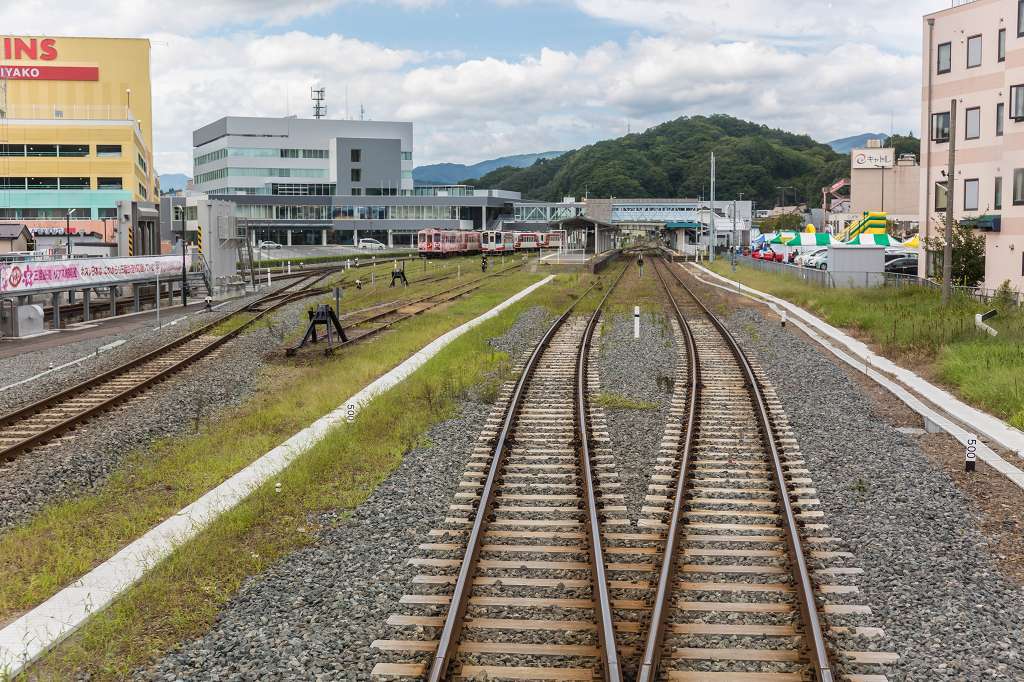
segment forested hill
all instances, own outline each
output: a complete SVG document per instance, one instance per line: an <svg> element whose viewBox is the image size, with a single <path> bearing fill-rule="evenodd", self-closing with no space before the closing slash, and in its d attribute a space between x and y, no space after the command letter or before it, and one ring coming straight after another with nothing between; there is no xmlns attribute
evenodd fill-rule
<svg viewBox="0 0 1024 682"><path fill-rule="evenodd" d="M814 206L820 205L822 187L849 175L849 156L840 154L805 135L798 135L722 115L682 117L643 132L601 142L567 153L555 159L542 159L527 168L500 168L467 183L483 188L497 188L521 192L526 199L557 200L565 196L583 197L587 191L593 197L697 197L709 194L710 152L717 153L717 198L737 198L740 192L760 206L775 206L780 196L779 187L795 188L798 198ZM788 189L787 203L793 203L794 189Z"/></svg>

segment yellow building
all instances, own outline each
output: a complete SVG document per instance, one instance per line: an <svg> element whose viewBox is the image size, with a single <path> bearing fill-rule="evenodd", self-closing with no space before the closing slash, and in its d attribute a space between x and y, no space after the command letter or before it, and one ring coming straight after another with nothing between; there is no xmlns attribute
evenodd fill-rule
<svg viewBox="0 0 1024 682"><path fill-rule="evenodd" d="M32 227L62 227L69 212L77 231L101 231L109 237L117 217L117 200L158 201L158 188L152 155L152 103L150 73L150 42L144 39L8 36L0 38L0 220L16 220Z"/></svg>

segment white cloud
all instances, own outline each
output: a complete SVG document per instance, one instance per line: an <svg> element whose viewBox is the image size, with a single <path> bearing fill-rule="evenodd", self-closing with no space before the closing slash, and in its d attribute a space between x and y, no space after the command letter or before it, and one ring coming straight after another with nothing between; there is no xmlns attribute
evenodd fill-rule
<svg viewBox="0 0 1024 682"><path fill-rule="evenodd" d="M215 0L186 8L169 0L104 0L91 4L29 0L0 7L0 22L22 34L59 29L59 33L145 35L153 39L154 127L158 170L162 172L191 172L191 131L224 115L309 115L309 87L326 86L329 117L344 116L346 89L353 115L363 103L369 117L416 122L416 162L471 161L512 153L570 148L652 125L681 115L725 113L825 139L872 130L888 130L891 112L897 130L917 129L920 71L920 16L939 8L937 0L822 2L818 0L629 0L489 0L530 12L531 6L551 1L574 6L591 17L622 26L633 35L575 50L553 44L518 58L465 58L457 41L426 52L359 40L356 25L341 33L313 34L288 29L294 20L323 15L346 3L373 2L418 10L443 5L447 0L311 0L305 3L281 3L276 0ZM162 33L148 33L157 24Z"/></svg>

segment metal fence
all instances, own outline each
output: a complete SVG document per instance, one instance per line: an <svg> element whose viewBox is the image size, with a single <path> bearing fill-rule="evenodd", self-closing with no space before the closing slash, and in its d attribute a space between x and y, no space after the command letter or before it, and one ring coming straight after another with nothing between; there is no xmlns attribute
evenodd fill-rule
<svg viewBox="0 0 1024 682"><path fill-rule="evenodd" d="M747 267L764 272L770 272L790 277L812 285L827 288L837 288L835 279L831 271L807 268L789 264L763 260L742 256L737 261ZM925 278L909 275L886 273L880 279L876 273L865 273L868 285L900 288L913 287L941 291L941 283ZM955 295L962 295L981 302L988 302L996 297L997 291L992 289L954 285L952 288ZM1024 306L1024 292L1011 292L1018 306ZM722 260L728 259L729 255L722 255Z"/></svg>

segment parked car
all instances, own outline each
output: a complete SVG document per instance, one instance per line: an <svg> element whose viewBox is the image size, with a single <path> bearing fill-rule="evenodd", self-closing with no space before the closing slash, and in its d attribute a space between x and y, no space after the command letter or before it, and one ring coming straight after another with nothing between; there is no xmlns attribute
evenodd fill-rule
<svg viewBox="0 0 1024 682"><path fill-rule="evenodd" d="M910 257L917 258L917 251L899 246L887 247L885 250L885 254L884 258L886 263L899 258Z"/></svg>
<svg viewBox="0 0 1024 682"><path fill-rule="evenodd" d="M377 240L370 238L361 238L358 243L358 248L362 249L381 250L385 250L385 245Z"/></svg>
<svg viewBox="0 0 1024 682"><path fill-rule="evenodd" d="M809 259L822 253L827 252L827 247L816 249L802 253L795 258L794 264L804 267Z"/></svg>
<svg viewBox="0 0 1024 682"><path fill-rule="evenodd" d="M258 249L281 249L282 247L280 244L272 241L261 241L258 245Z"/></svg>
<svg viewBox="0 0 1024 682"><path fill-rule="evenodd" d="M809 258L805 262L805 267L818 269L821 270L828 270L828 250L826 250L821 253Z"/></svg>
<svg viewBox="0 0 1024 682"><path fill-rule="evenodd" d="M885 264L885 273L915 276L918 274L918 256L904 256L892 260Z"/></svg>

